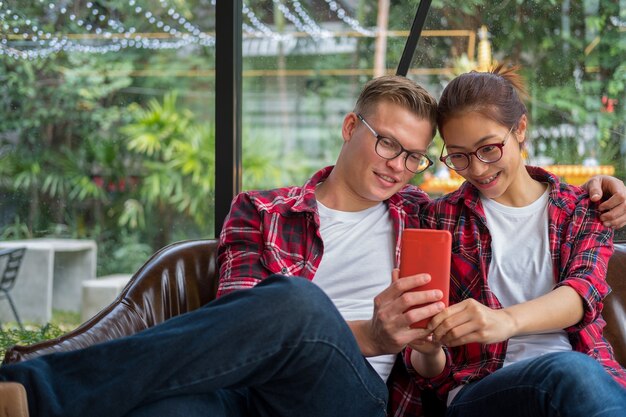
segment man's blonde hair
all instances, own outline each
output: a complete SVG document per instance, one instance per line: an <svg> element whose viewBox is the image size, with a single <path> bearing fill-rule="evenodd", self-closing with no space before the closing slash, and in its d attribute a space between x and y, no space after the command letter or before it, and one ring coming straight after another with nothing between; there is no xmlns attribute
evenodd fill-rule
<svg viewBox="0 0 626 417"><path fill-rule="evenodd" d="M435 98L422 87L413 81L405 77L396 75L388 75L375 78L366 83L357 100L354 110L354 112L366 116L378 104L382 102L390 102L401 106L409 110L417 116L430 122L432 126L432 137L436 134L437 118L437 103Z"/></svg>

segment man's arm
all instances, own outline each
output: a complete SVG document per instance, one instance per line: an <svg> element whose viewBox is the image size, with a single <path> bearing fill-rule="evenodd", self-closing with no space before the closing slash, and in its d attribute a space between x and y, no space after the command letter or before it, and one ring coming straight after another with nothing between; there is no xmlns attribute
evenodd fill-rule
<svg viewBox="0 0 626 417"><path fill-rule="evenodd" d="M601 175L596 175L581 186L587 190L591 200L595 202L600 201L605 194L607 197L598 207L601 213L600 219L606 227L620 228L626 225L626 187L623 181L611 176Z"/></svg>
<svg viewBox="0 0 626 417"><path fill-rule="evenodd" d="M266 270L260 262L264 247L263 239L261 231L261 219L259 213L247 194L241 193L234 199L220 235L218 250L218 260L220 281L217 296L219 297L238 289L251 288L263 279L270 275L270 271Z"/></svg>

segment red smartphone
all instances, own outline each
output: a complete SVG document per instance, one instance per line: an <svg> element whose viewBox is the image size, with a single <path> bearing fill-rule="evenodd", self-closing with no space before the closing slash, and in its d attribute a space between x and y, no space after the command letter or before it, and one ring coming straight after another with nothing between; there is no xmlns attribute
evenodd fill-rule
<svg viewBox="0 0 626 417"><path fill-rule="evenodd" d="M421 273L429 273L432 281L414 290L418 291L437 289L443 292L442 300L447 308L449 300L450 270L452 237L450 232L442 230L414 229L408 228L403 231L401 243L400 277L404 277ZM412 328L424 328L429 324L429 317L411 325Z"/></svg>

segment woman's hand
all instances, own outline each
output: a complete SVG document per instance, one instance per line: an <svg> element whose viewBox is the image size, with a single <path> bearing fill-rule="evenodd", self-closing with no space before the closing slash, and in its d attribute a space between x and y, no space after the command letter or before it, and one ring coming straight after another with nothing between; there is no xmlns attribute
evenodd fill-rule
<svg viewBox="0 0 626 417"><path fill-rule="evenodd" d="M516 334L516 323L513 317L504 310L495 310L485 306L474 299L467 299L459 303L452 305L431 319L428 327L433 333L433 342L438 342L451 347L472 343L489 344L504 341Z"/></svg>
<svg viewBox="0 0 626 417"><path fill-rule="evenodd" d="M411 363L413 367L422 377L431 378L440 374L444 370L446 359L441 343L434 341L432 335L429 330L425 329L420 333L420 336L407 345L412 348L411 357Z"/></svg>

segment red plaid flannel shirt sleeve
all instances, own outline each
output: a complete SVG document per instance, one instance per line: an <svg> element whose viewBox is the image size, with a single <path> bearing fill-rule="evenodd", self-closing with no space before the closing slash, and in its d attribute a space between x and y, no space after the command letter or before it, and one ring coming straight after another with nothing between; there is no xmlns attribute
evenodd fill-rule
<svg viewBox="0 0 626 417"><path fill-rule="evenodd" d="M565 225L557 223L557 227L567 227L566 232L561 234L567 237L560 247L551 249L553 253L560 249L561 261L561 272L557 286L568 286L572 288L579 294L583 301L584 311L583 319L577 324L564 330L571 332L576 332L592 323L600 316L603 305L602 301L610 291L605 279L609 260L613 252L612 230L604 226L599 219L600 214L591 201L586 196L582 196L577 203L570 221Z"/></svg>
<svg viewBox="0 0 626 417"><path fill-rule="evenodd" d="M218 288L218 297L239 289L251 288L267 277L275 273L312 279L322 254L322 244L316 233L315 185L326 178L333 168L327 167L317 172L303 187L284 187L271 190L251 191L239 194L233 201L221 233L218 249L218 259L220 274L220 282Z"/></svg>
<svg viewBox="0 0 626 417"><path fill-rule="evenodd" d="M220 281L217 296L219 297L238 289L250 288L271 274L263 267L260 260L264 245L261 229L261 219L259 213L247 193L241 193L234 199L220 235L220 240L218 250L218 262L220 270Z"/></svg>

